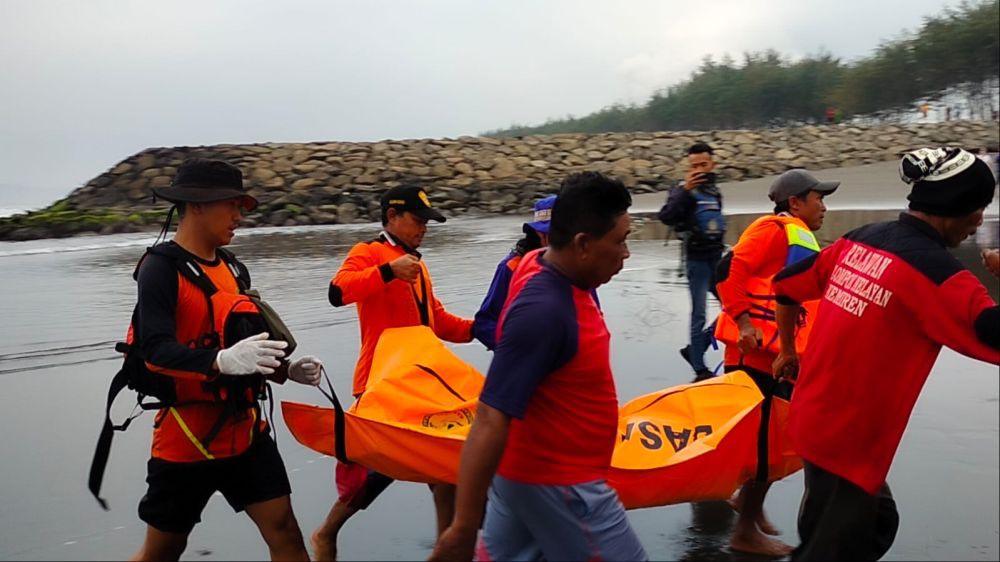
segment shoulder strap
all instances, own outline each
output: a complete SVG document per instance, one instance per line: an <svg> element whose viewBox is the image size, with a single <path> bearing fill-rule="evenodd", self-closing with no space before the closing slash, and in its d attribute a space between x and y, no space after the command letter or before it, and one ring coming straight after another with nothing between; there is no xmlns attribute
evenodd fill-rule
<svg viewBox="0 0 1000 562"><path fill-rule="evenodd" d="M146 255L150 254L164 257L171 260L180 274L198 287L209 299L218 290L194 258L173 243L162 243L147 249Z"/></svg>
<svg viewBox="0 0 1000 562"><path fill-rule="evenodd" d="M237 259L233 253L223 248L218 248L216 251L221 260L225 263L234 277L241 293L250 289L250 283L248 271L245 265Z"/></svg>

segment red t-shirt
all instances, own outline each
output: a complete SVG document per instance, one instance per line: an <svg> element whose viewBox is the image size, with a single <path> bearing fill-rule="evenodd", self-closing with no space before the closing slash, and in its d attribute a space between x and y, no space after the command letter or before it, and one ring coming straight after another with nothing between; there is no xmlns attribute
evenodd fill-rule
<svg viewBox="0 0 1000 562"><path fill-rule="evenodd" d="M874 495L883 484L915 403L943 344L970 357L1000 365L1000 348L996 340L1000 313L983 285L948 252L941 237L928 224L906 213L897 221L869 225L851 232L815 257L789 267L774 278L779 303L799 302L822 298L808 348L802 353L800 372L791 403L789 433L798 453L805 459L852 482Z"/></svg>
<svg viewBox="0 0 1000 562"><path fill-rule="evenodd" d="M618 404L610 363L610 337L601 312L591 292L575 286L542 258L544 249L527 254L513 277L507 302L500 318L498 343L480 400L512 417L506 447L498 472L503 477L523 483L550 485L572 485L606 478L617 434Z"/></svg>

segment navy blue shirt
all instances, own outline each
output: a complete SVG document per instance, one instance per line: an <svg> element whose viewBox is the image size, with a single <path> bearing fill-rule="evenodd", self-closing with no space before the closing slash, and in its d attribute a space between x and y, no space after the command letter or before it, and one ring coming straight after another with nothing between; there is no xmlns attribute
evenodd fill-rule
<svg viewBox="0 0 1000 562"><path fill-rule="evenodd" d="M531 278L510 304L504 318L503 333L497 345L480 400L512 417L522 418L529 401L538 385L551 373L565 365L576 354L578 346L578 328L571 282L560 273L546 265L542 270Z"/></svg>

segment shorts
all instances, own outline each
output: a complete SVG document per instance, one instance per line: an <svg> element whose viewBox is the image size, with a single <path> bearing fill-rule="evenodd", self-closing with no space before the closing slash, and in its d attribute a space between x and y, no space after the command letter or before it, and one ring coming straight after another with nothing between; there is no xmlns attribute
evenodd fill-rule
<svg viewBox="0 0 1000 562"><path fill-rule="evenodd" d="M519 483L496 475L490 487L481 541L477 553L477 559L482 562L490 560L618 560L641 561L649 558L631 527L617 493L602 480L573 485L542 485Z"/></svg>
<svg viewBox="0 0 1000 562"><path fill-rule="evenodd" d="M148 489L138 506L139 518L150 526L164 532L188 534L201 519L201 513L212 495L218 490L237 513L249 505L290 495L291 488L283 462L273 440L267 434L261 434L245 452L233 457L195 462L173 462L152 458L148 461L147 478Z"/></svg>
<svg viewBox="0 0 1000 562"><path fill-rule="evenodd" d="M358 510L365 510L394 480L389 477L360 465L338 462L336 468L336 484L340 502Z"/></svg>

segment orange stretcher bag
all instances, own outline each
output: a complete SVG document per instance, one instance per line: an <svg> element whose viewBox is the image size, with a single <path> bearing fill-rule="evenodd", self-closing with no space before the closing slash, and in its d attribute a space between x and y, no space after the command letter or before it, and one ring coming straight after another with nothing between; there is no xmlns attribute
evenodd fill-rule
<svg viewBox="0 0 1000 562"><path fill-rule="evenodd" d="M784 437L789 403L777 398L766 398L749 376L739 371L697 383L673 387L634 399L620 409L619 434L608 479L628 509L697 501L728 499L741 484L755 477L777 480L799 469L801 464ZM426 327L386 329L378 344L367 390L348 410L341 408L335 394L327 395L335 404L334 408L282 401L284 420L295 439L312 450L373 469L395 479L431 483L456 483L461 448L473 420L485 377L455 355ZM768 432L759 436L761 414L765 408L771 408ZM762 452L767 455L766 474L757 459Z"/></svg>
<svg viewBox="0 0 1000 562"><path fill-rule="evenodd" d="M377 345L366 391L345 412L332 390L328 398L335 403L333 408L283 401L281 405L286 424L296 440L312 450L336 457L343 462L354 462L399 480L433 483L456 483L459 454L474 417L485 377L450 352L428 327L387 328Z"/></svg>
<svg viewBox="0 0 1000 562"><path fill-rule="evenodd" d="M679 503L728 499L740 485L752 479L775 481L801 469L801 462L785 436L789 402L783 399L765 396L750 376L740 370L696 383L672 387L636 398L621 407L619 421L619 439L614 450L608 478L609 484L617 490L624 505L629 508L649 507ZM769 420L767 432L760 431L762 415L767 415ZM766 464L758 461L766 457Z"/></svg>

